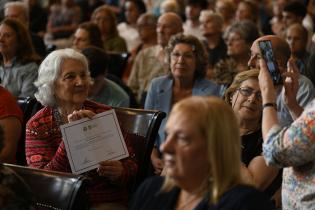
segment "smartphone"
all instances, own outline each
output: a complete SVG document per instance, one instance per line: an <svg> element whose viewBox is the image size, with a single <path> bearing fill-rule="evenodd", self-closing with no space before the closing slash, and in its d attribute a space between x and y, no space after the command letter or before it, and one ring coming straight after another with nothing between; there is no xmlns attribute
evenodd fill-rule
<svg viewBox="0 0 315 210"><path fill-rule="evenodd" d="M274 86L275 85L283 84L283 80L276 61L274 55L272 48L272 44L270 40L263 40L258 42L259 48L262 56L265 61L269 72L272 78Z"/></svg>

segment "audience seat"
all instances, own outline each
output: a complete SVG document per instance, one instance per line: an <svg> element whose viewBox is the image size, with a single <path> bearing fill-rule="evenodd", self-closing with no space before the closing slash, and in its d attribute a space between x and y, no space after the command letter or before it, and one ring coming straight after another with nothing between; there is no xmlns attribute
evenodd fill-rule
<svg viewBox="0 0 315 210"><path fill-rule="evenodd" d="M150 157L159 128L162 121L167 115L163 112L155 110L149 110L129 108L114 107L121 129L128 133L132 138L130 139L131 143L136 155L136 159L139 165L138 172L133 183L131 191L135 190L138 186L144 179L150 175L151 161ZM24 123L23 127L24 131L26 123L42 106L35 98L18 98L18 103L22 110L24 114ZM23 136L20 141L18 145L17 158L17 165L26 165L25 150L25 132L23 132Z"/></svg>
<svg viewBox="0 0 315 210"><path fill-rule="evenodd" d="M138 163L138 172L134 182L132 187L131 185L131 192L133 192L139 185L142 181L150 175L151 163L151 154L157 134L161 124L162 120L166 117L166 113L160 111L154 110L150 110L138 109L114 107L121 129L130 134L132 134L131 143L136 155L136 159Z"/></svg>
<svg viewBox="0 0 315 210"><path fill-rule="evenodd" d="M37 210L88 210L89 206L88 199L86 191L87 180L84 176L58 172L44 170L15 165L9 164L3 164L4 166L9 168L19 175L30 188L32 192L35 199Z"/></svg>

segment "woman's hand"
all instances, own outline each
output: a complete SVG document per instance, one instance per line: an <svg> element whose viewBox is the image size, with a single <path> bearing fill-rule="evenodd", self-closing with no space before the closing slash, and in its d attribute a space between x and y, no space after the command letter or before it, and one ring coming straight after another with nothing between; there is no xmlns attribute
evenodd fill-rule
<svg viewBox="0 0 315 210"><path fill-rule="evenodd" d="M288 66L287 70L288 71L283 74L285 78L284 81L284 91L282 96L284 100L285 103L289 109L291 115L293 119L296 119L303 112L303 108L299 105L296 98L297 98L297 93L299 88L299 84L298 80L299 76L299 71L294 59L290 59L287 66Z"/></svg>
<svg viewBox="0 0 315 210"><path fill-rule="evenodd" d="M94 115L95 117L95 113L89 110L77 110L73 111L73 113L68 115L67 118L68 118L68 122L70 122L78 120L84 118L89 118L91 119Z"/></svg>
<svg viewBox="0 0 315 210"><path fill-rule="evenodd" d="M110 160L106 161L103 161L99 163L98 174L107 178L112 181L116 181L117 180L122 176L124 168L122 162L118 160Z"/></svg>
<svg viewBox="0 0 315 210"><path fill-rule="evenodd" d="M259 81L259 85L261 90L263 102L263 104L268 103L275 103L276 101L276 91L270 74L267 68L267 66L264 60L265 59L260 59L259 62L260 66Z"/></svg>

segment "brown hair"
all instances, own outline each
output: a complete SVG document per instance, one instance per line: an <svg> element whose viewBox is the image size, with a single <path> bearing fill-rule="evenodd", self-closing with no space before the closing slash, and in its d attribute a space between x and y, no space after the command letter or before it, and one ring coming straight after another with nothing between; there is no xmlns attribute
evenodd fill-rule
<svg viewBox="0 0 315 210"><path fill-rule="evenodd" d="M16 45L17 43L16 55L15 55L18 61L22 63L35 62L39 63L38 62L40 61L40 57L36 54L31 40L29 31L26 28L20 21L10 18L5 18L0 24L0 25L4 25L8 26L15 32L16 36Z"/></svg>
<svg viewBox="0 0 315 210"><path fill-rule="evenodd" d="M104 11L108 16L109 16L111 24L110 28L110 32L109 37L116 36L118 35L117 25L117 21L116 16L112 9L108 6L106 4L95 9L91 16L91 20L94 20L97 13Z"/></svg>
<svg viewBox="0 0 315 210"><path fill-rule="evenodd" d="M82 29L88 32L89 36L89 41L92 46L103 48L103 43L101 34L100 30L96 24L91 22L83 22L85 23L81 23L78 27L78 29Z"/></svg>

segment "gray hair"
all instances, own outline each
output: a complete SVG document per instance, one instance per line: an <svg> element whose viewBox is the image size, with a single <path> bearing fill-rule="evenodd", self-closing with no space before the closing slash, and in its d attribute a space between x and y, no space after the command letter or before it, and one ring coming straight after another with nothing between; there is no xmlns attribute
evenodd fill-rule
<svg viewBox="0 0 315 210"><path fill-rule="evenodd" d="M142 19L145 24L151 25L155 25L156 27L157 21L157 17L152 13L144 13L140 15L137 21L138 22Z"/></svg>
<svg viewBox="0 0 315 210"><path fill-rule="evenodd" d="M243 20L234 23L228 27L223 36L226 39L230 33L236 33L240 35L242 39L244 39L246 43L251 45L260 35L257 26L251 21L247 20Z"/></svg>
<svg viewBox="0 0 315 210"><path fill-rule="evenodd" d="M222 16L218 13L214 12L211 10L204 10L202 11L201 11L199 19L200 21L205 19L207 20L212 19L210 20L216 24L216 25L222 29L223 28L224 20Z"/></svg>
<svg viewBox="0 0 315 210"><path fill-rule="evenodd" d="M26 20L28 23L29 19L29 7L26 3L18 1L14 1L16 2L7 2L4 6L4 11L8 8L13 7L17 7L23 10L24 12L25 18L26 16Z"/></svg>
<svg viewBox="0 0 315 210"><path fill-rule="evenodd" d="M90 79L90 73L88 69L88 62L85 56L78 52L73 49L67 48L69 49L64 49L56 50L52 52L44 59L39 68L38 77L37 81L34 83L38 90L35 94L36 99L44 106L49 106L54 107L56 104L54 93L54 85L60 73L63 62L67 59L71 59L79 61L84 65L87 74Z"/></svg>

